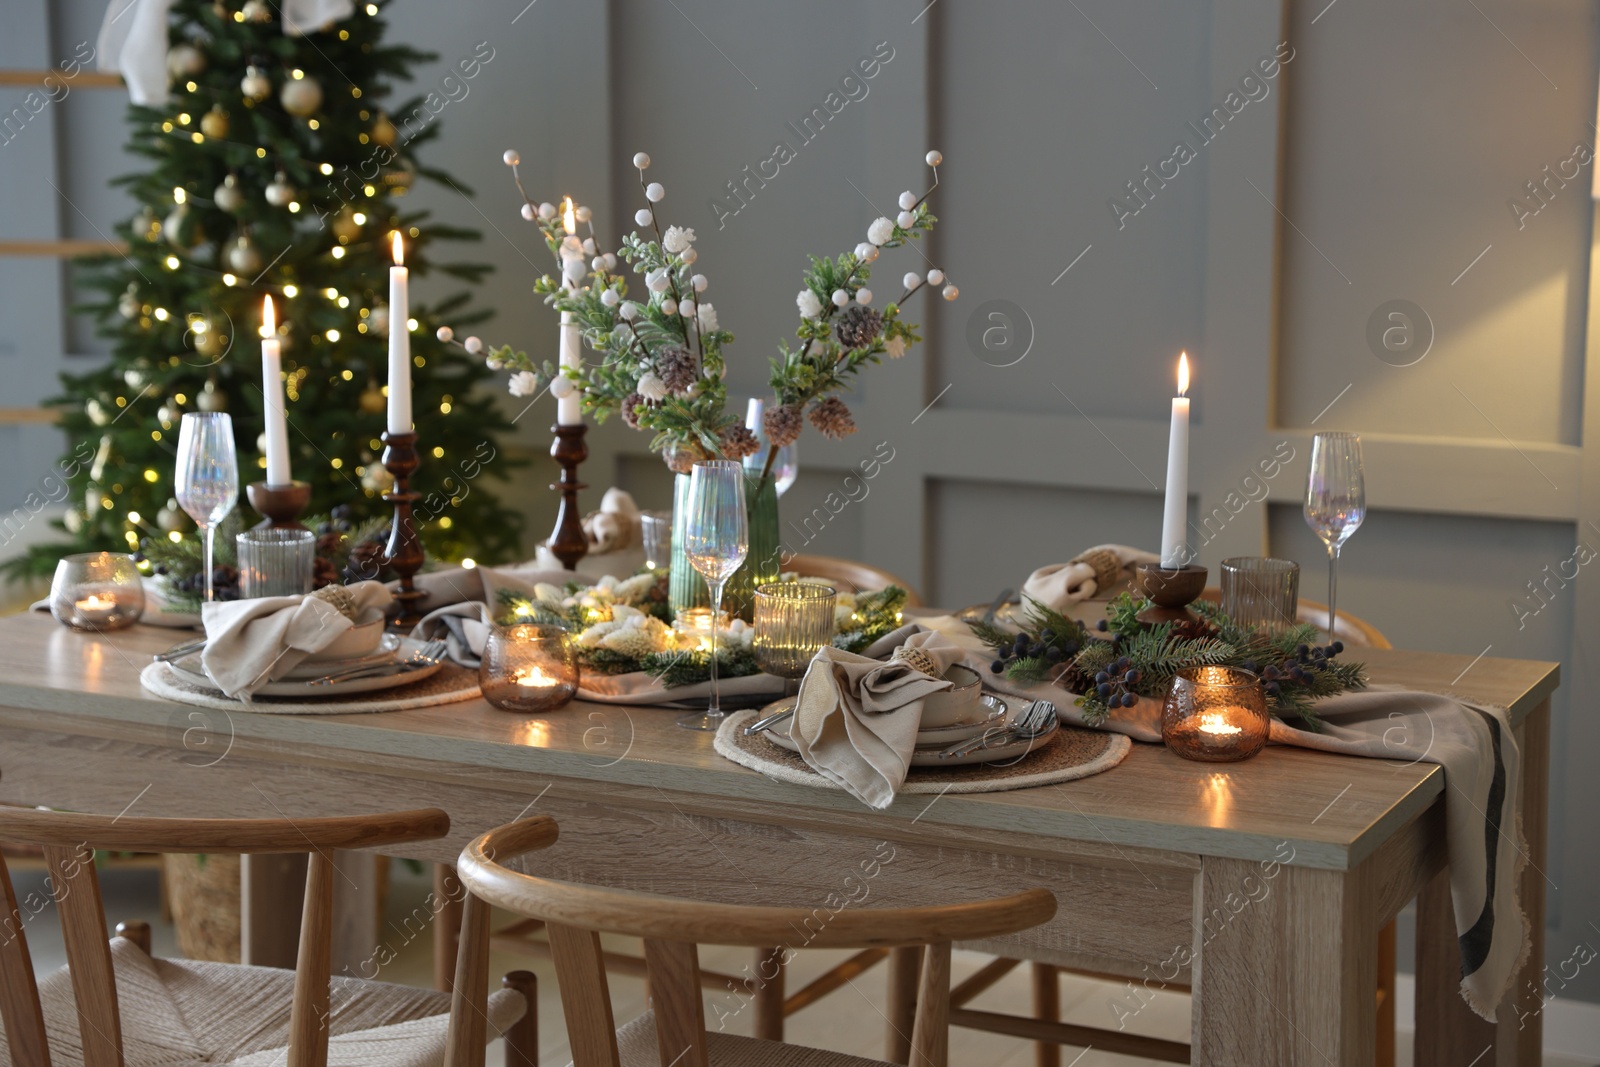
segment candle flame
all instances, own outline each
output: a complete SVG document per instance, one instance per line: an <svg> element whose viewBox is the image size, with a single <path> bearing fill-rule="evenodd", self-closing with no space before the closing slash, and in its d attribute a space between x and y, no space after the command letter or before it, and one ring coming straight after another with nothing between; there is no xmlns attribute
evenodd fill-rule
<svg viewBox="0 0 1600 1067"><path fill-rule="evenodd" d="M570 196L563 199L562 215L564 230L567 235L573 235L576 229L575 206Z"/></svg>
<svg viewBox="0 0 1600 1067"><path fill-rule="evenodd" d="M274 304L270 294L265 296L263 308L261 334L263 338L270 338L276 335L276 321Z"/></svg>
<svg viewBox="0 0 1600 1067"><path fill-rule="evenodd" d="M397 266L403 266L404 262L403 253L403 247L400 232L397 230L392 232L393 263Z"/></svg>
<svg viewBox="0 0 1600 1067"><path fill-rule="evenodd" d="M1180 358L1178 366L1178 396L1186 396L1190 380L1190 374L1186 351L1180 353Z"/></svg>
<svg viewBox="0 0 1600 1067"><path fill-rule="evenodd" d="M1208 712L1202 714L1199 728L1201 732L1217 736L1233 736L1242 732L1242 727L1227 722L1225 716L1219 712Z"/></svg>
<svg viewBox="0 0 1600 1067"><path fill-rule="evenodd" d="M561 684L559 679L549 674L539 667L535 666L517 675L516 684L525 687L549 687Z"/></svg>

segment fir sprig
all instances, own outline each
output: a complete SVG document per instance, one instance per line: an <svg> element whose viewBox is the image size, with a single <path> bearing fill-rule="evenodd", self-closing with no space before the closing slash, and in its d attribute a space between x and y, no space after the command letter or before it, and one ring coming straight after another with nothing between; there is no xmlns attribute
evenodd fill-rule
<svg viewBox="0 0 1600 1067"><path fill-rule="evenodd" d="M876 641L902 625L902 612L907 596L907 590L891 584L878 592L858 595L852 616L845 625L840 627L832 639L832 644L841 650L859 653Z"/></svg>

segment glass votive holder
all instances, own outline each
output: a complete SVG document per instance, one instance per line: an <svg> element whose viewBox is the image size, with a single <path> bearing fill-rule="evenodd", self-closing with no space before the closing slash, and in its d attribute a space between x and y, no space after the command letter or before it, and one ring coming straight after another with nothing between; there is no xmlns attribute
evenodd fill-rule
<svg viewBox="0 0 1600 1067"><path fill-rule="evenodd" d="M715 617L709 607L681 609L674 618L673 628L678 632L680 648L710 649L712 642L714 623L718 633L726 633L730 627L730 616L725 612Z"/></svg>
<svg viewBox="0 0 1600 1067"><path fill-rule="evenodd" d="M240 531L236 540L241 597L249 599L310 593L312 588L316 555L316 536L309 530L294 528L262 528Z"/></svg>
<svg viewBox="0 0 1600 1067"><path fill-rule="evenodd" d="M672 554L672 531L673 517L671 511L649 510L640 513L642 547L646 566L652 569L664 568L670 566Z"/></svg>
<svg viewBox="0 0 1600 1067"><path fill-rule="evenodd" d="M110 631L132 626L143 614L145 599L138 568L131 556L106 552L69 555L59 561L52 583L50 602L52 614L61 623L79 631Z"/></svg>
<svg viewBox="0 0 1600 1067"><path fill-rule="evenodd" d="M754 632L752 648L757 664L763 672L788 679L797 679L804 676L817 651L830 642L835 630L836 589L828 586L807 582L778 582L759 586L754 595Z"/></svg>
<svg viewBox="0 0 1600 1067"><path fill-rule="evenodd" d="M1183 669L1174 677L1164 702L1162 717L1162 739L1168 748L1185 759L1212 762L1229 762L1247 759L1257 754L1266 744L1271 726L1265 693L1258 675L1237 667L1205 666Z"/></svg>
<svg viewBox="0 0 1600 1067"><path fill-rule="evenodd" d="M570 634L558 627L523 623L489 629L480 659L479 679L483 697L494 706L508 711L537 714L556 710L570 702L578 690L579 668L576 646Z"/></svg>
<svg viewBox="0 0 1600 1067"><path fill-rule="evenodd" d="M1239 626L1274 636L1293 626L1297 622L1299 565L1293 561L1261 557L1231 557L1221 562L1221 609Z"/></svg>

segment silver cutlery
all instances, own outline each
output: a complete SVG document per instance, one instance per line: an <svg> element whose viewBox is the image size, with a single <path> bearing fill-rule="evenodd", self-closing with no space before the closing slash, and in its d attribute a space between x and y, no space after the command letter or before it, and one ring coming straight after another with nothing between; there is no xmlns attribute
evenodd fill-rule
<svg viewBox="0 0 1600 1067"><path fill-rule="evenodd" d="M1014 594L1014 590L1007 588L998 595L982 617L983 624L992 624L1000 608L1006 604Z"/></svg>
<svg viewBox="0 0 1600 1067"><path fill-rule="evenodd" d="M1024 740L1032 741L1049 735L1059 726L1056 707L1049 700L1035 700L1016 721L1006 727L989 730L973 738L962 741L940 752L939 759L960 757L987 748L1000 746Z"/></svg>
<svg viewBox="0 0 1600 1067"><path fill-rule="evenodd" d="M789 719L794 715L797 705L793 705L781 711L763 717L744 727L743 732L745 736L751 736L773 727Z"/></svg>
<svg viewBox="0 0 1600 1067"><path fill-rule="evenodd" d="M203 651L207 643L207 639L203 637L182 643L152 657L155 662L171 662Z"/></svg>
<svg viewBox="0 0 1600 1067"><path fill-rule="evenodd" d="M447 643L441 639L428 642L394 662L348 668L308 681L308 685L332 685L356 679L406 673L435 666L447 656Z"/></svg>

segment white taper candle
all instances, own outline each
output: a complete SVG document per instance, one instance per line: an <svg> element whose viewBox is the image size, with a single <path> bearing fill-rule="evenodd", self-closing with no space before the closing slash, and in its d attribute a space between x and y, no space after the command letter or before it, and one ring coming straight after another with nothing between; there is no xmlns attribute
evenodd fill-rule
<svg viewBox="0 0 1600 1067"><path fill-rule="evenodd" d="M391 433L409 433L413 427L411 392L411 359L408 322L409 317L408 272L403 263L403 251L400 234L397 230L393 235L394 266L390 269L389 296L387 430Z"/></svg>
<svg viewBox="0 0 1600 1067"><path fill-rule="evenodd" d="M1172 399L1170 435L1160 559L1162 568L1177 569L1193 561L1188 556L1186 537L1188 494L1187 490L1190 402L1186 394L1189 383L1189 371L1186 353L1180 353L1178 374L1179 395Z"/></svg>

